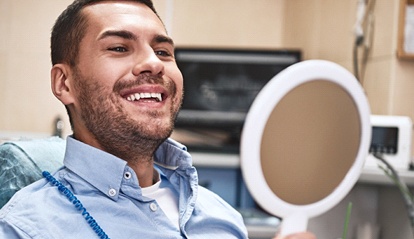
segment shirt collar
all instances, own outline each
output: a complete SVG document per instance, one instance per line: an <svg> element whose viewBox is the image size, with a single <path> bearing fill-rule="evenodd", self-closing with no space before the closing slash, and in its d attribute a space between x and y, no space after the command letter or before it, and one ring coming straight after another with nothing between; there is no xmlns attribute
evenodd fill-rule
<svg viewBox="0 0 414 239"><path fill-rule="evenodd" d="M126 161L106 152L91 146L75 139L71 136L68 136L66 144L66 149L64 161L64 165L69 169L112 199L117 200L125 171L133 172L133 170L128 166ZM178 168L187 168L192 166L192 160L185 146L171 139L168 139L161 144L154 154L154 161L159 166L174 170ZM116 190L116 194L114 194L114 189Z"/></svg>
<svg viewBox="0 0 414 239"><path fill-rule="evenodd" d="M190 155L187 151L186 146L170 138L163 142L156 151L154 155L154 162L158 165L170 169L187 168L192 166L192 160Z"/></svg>
<svg viewBox="0 0 414 239"><path fill-rule="evenodd" d="M113 155L77 140L70 136L67 139L65 156L64 161L64 165L69 169L102 192L103 193L116 200L119 192L124 172L126 169L127 162ZM115 195L113 189L117 190Z"/></svg>

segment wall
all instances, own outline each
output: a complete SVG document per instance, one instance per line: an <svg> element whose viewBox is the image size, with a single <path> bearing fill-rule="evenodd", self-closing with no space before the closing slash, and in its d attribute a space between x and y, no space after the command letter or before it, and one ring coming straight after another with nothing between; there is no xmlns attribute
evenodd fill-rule
<svg viewBox="0 0 414 239"><path fill-rule="evenodd" d="M191 1L179 0L175 0L173 10L172 35L178 45L202 46L213 47L235 47L258 48L275 48L281 46L281 31L284 25L283 18L284 0L240 0L236 1L228 0Z"/></svg>
<svg viewBox="0 0 414 239"><path fill-rule="evenodd" d="M51 65L49 54L49 39L50 31L55 19L59 13L70 1L7 0L2 0L0 3L0 31L2 35L0 38L0 103L0 131L23 131L47 133L52 133L53 127L53 120L58 115L66 116L64 108L61 105L54 97L50 89L50 78L49 74Z"/></svg>

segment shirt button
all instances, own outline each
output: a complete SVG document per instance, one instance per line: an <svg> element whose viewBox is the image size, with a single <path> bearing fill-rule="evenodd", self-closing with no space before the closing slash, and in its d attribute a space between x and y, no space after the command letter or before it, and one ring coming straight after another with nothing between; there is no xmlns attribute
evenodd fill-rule
<svg viewBox="0 0 414 239"><path fill-rule="evenodd" d="M133 175L129 172L125 172L124 174L124 178L126 179L130 179L132 176Z"/></svg>
<svg viewBox="0 0 414 239"><path fill-rule="evenodd" d="M116 190L112 188L108 191L109 196L111 196L112 197L116 195Z"/></svg>
<svg viewBox="0 0 414 239"><path fill-rule="evenodd" d="M150 207L151 211L156 211L158 207L156 203L152 202L154 203L150 203Z"/></svg>

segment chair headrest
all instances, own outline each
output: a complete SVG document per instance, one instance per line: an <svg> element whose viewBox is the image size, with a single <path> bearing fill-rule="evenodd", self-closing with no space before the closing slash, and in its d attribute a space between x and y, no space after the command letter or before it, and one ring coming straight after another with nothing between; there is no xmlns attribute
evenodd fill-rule
<svg viewBox="0 0 414 239"><path fill-rule="evenodd" d="M51 138L39 139L33 139L19 140L6 142L0 145L0 207L2 207L11 197L17 191L42 177L42 171L47 171L54 172L63 165L63 161L65 150L66 141L57 137L49 137Z"/></svg>

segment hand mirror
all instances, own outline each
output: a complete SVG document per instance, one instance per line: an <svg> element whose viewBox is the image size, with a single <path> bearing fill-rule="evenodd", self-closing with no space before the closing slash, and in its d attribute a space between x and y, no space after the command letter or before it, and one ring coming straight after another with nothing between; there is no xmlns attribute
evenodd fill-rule
<svg viewBox="0 0 414 239"><path fill-rule="evenodd" d="M332 62L320 60L309 60L292 65L271 79L259 93L248 112L242 133L241 144L241 165L243 177L250 192L258 204L269 213L282 218L281 232L282 236L297 232L306 231L308 219L324 213L342 200L352 188L358 179L368 152L371 138L370 109L362 88L354 76L344 68Z"/></svg>

